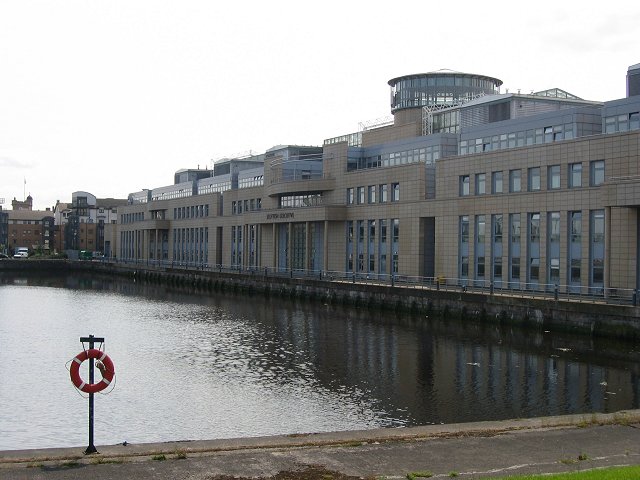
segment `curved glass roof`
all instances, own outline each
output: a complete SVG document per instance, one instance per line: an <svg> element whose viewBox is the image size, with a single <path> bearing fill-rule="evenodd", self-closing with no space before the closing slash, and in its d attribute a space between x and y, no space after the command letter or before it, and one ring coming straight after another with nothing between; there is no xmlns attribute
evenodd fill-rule
<svg viewBox="0 0 640 480"><path fill-rule="evenodd" d="M407 75L389 80L388 84L391 88L391 106L392 112L402 109L441 105L452 105L467 101L480 95L488 95L499 93L499 88L503 82L496 78L483 75L471 74L445 69L433 72Z"/></svg>

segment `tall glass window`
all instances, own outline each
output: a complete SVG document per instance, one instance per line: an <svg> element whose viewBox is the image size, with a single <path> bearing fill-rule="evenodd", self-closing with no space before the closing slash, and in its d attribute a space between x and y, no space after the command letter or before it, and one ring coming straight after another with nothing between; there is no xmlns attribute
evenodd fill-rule
<svg viewBox="0 0 640 480"><path fill-rule="evenodd" d="M380 229L379 240L379 274L387 274L387 219L380 219L379 222Z"/></svg>
<svg viewBox="0 0 640 480"><path fill-rule="evenodd" d="M357 226L357 263L356 267L358 272L362 272L365 271L365 222L362 220L358 220L356 224Z"/></svg>
<svg viewBox="0 0 640 480"><path fill-rule="evenodd" d="M540 171L540 167L533 167L528 169L528 191L539 191L541 188Z"/></svg>
<svg viewBox="0 0 640 480"><path fill-rule="evenodd" d="M400 187L399 183L393 183L391 184L392 192L392 196L391 200L392 202L396 202L400 201Z"/></svg>
<svg viewBox="0 0 640 480"><path fill-rule="evenodd" d="M353 272L354 264L354 221L347 221L346 224L346 272Z"/></svg>
<svg viewBox="0 0 640 480"><path fill-rule="evenodd" d="M496 286L500 287L502 283L502 248L503 226L503 214L496 214L492 216L492 270L491 279Z"/></svg>
<svg viewBox="0 0 640 480"><path fill-rule="evenodd" d="M602 287L604 284L604 247L605 221L604 210L592 210L590 216L590 261L591 265L590 274L590 285L593 287Z"/></svg>
<svg viewBox="0 0 640 480"><path fill-rule="evenodd" d="M492 173L492 193L497 194L499 193L503 193L503 172L501 171L497 171Z"/></svg>
<svg viewBox="0 0 640 480"><path fill-rule="evenodd" d="M558 285L560 281L560 212L549 212L547 220L548 224L547 229L547 283L555 285Z"/></svg>
<svg viewBox="0 0 640 480"><path fill-rule="evenodd" d="M368 272L375 273L375 255L376 233L376 220L369 220L368 223Z"/></svg>
<svg viewBox="0 0 640 480"><path fill-rule="evenodd" d="M485 173L479 173L481 174L476 174L475 191L476 195L484 195L486 192L486 184L485 177L486 179Z"/></svg>
<svg viewBox="0 0 640 480"><path fill-rule="evenodd" d="M396 218L391 220L392 224L392 273L397 274L399 271L399 237L400 233L399 228L399 219Z"/></svg>
<svg viewBox="0 0 640 480"><path fill-rule="evenodd" d="M582 163L573 163L569 165L569 188L576 188L582 186Z"/></svg>
<svg viewBox="0 0 640 480"><path fill-rule="evenodd" d="M365 202L365 187L361 186L359 187L357 187L357 194L358 204L364 204Z"/></svg>
<svg viewBox="0 0 640 480"><path fill-rule="evenodd" d="M540 278L540 213L531 213L528 217L528 267L528 283L537 284Z"/></svg>
<svg viewBox="0 0 640 480"><path fill-rule="evenodd" d="M460 278L465 279L469 277L469 216L460 216L459 223L459 264L458 273Z"/></svg>
<svg viewBox="0 0 640 480"><path fill-rule="evenodd" d="M521 276L520 271L521 245L521 215L518 213L509 215L509 281L514 288L519 288Z"/></svg>
<svg viewBox="0 0 640 480"><path fill-rule="evenodd" d="M382 184L380 185L379 186L379 193L380 193L379 197L379 201L380 203L384 203L388 202L388 185L386 184Z"/></svg>
<svg viewBox="0 0 640 480"><path fill-rule="evenodd" d="M560 165L553 165L548 167L547 180L548 185L547 186L548 189L560 189Z"/></svg>
<svg viewBox="0 0 640 480"><path fill-rule="evenodd" d="M518 170L512 170L509 172L510 192L520 192L521 190L521 170L517 169Z"/></svg>
<svg viewBox="0 0 640 480"><path fill-rule="evenodd" d="M370 185L372 186L368 186L368 203L376 203L376 190L377 190L375 185Z"/></svg>
<svg viewBox="0 0 640 480"><path fill-rule="evenodd" d="M354 203L354 188L348 188L346 192L346 201L348 205L350 205Z"/></svg>
<svg viewBox="0 0 640 480"><path fill-rule="evenodd" d="M595 161L591 162L590 167L590 186L598 186L603 184L605 180L605 165L604 160Z"/></svg>
<svg viewBox="0 0 640 480"><path fill-rule="evenodd" d="M470 179L469 175L463 175L459 177L460 181L459 190L459 195L462 196L468 196L470 193Z"/></svg>
<svg viewBox="0 0 640 480"><path fill-rule="evenodd" d="M568 284L572 287L574 292L579 292L581 284L581 272L582 250L582 215L581 211L573 211L569 212L568 251Z"/></svg>
<svg viewBox="0 0 640 480"><path fill-rule="evenodd" d="M475 259L475 280L484 280L486 275L485 272L485 262L486 224L486 219L485 215L476 215L475 236L476 240L474 249Z"/></svg>

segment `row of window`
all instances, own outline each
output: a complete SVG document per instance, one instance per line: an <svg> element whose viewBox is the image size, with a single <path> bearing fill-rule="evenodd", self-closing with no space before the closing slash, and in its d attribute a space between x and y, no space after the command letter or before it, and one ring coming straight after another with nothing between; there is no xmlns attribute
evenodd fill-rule
<svg viewBox="0 0 640 480"><path fill-rule="evenodd" d="M203 205L197 205L178 207L173 209L173 220L182 219L203 218L209 216L209 207L208 203Z"/></svg>
<svg viewBox="0 0 640 480"><path fill-rule="evenodd" d="M247 231L247 254L246 256L247 266L252 267L257 266L258 238L257 234L259 225L251 224L244 226L231 226L231 265L235 267L239 267L243 265L244 255L245 252L243 240L243 231Z"/></svg>
<svg viewBox="0 0 640 480"><path fill-rule="evenodd" d="M182 228L173 230L173 259L178 262L183 262L208 263L208 227L199 227L195 228Z"/></svg>
<svg viewBox="0 0 640 480"><path fill-rule="evenodd" d="M605 133L611 133L631 131L640 129L640 112L634 112L630 113L612 116L608 116L604 118L605 129Z"/></svg>
<svg viewBox="0 0 640 480"><path fill-rule="evenodd" d="M13 224L33 224L37 225L42 223L42 221L38 220L19 220L13 219L8 223Z"/></svg>
<svg viewBox="0 0 640 480"><path fill-rule="evenodd" d="M381 154L370 156L353 158L349 158L347 162L347 171L375 168L396 166L420 162L429 165L433 165L440 157L440 145L434 145L421 148Z"/></svg>
<svg viewBox="0 0 640 480"><path fill-rule="evenodd" d="M171 191L165 192L152 192L152 201L168 200L178 198L190 197L193 193L192 189L188 188L182 188Z"/></svg>
<svg viewBox="0 0 640 480"><path fill-rule="evenodd" d="M399 247L400 225L399 219L377 219L346 221L346 272L359 272L381 274L398 273L399 263ZM391 259L390 271L388 264L388 259ZM388 226L391 230L389 238Z"/></svg>
<svg viewBox="0 0 640 480"><path fill-rule="evenodd" d="M302 208L315 206L319 206L323 204L323 200L322 193L314 193L316 194L297 195L281 196L279 199L279 208Z"/></svg>
<svg viewBox="0 0 640 480"><path fill-rule="evenodd" d="M601 186L605 180L605 160L591 161L589 167L589 186ZM567 176L567 188L577 188L583 186L582 177L582 162L568 164ZM546 188L550 190L561 189L561 165L552 165L547 167ZM527 169L527 192L540 191L542 187L541 167L532 167ZM508 193L522 192L522 169L514 169L508 171ZM496 194L505 193L504 176L504 171L496 171L491 173L490 193ZM483 195L489 193L487 182L487 173L477 173L474 177L474 195ZM467 174L459 176L459 196L471 196L471 176Z"/></svg>
<svg viewBox="0 0 640 480"><path fill-rule="evenodd" d="M145 220L144 219L144 212L134 212L132 213L122 214L120 215L121 219L121 224L127 224Z"/></svg>
<svg viewBox="0 0 640 480"><path fill-rule="evenodd" d="M239 189L259 186L263 186L264 182L264 175L260 175L252 177L239 179L238 184Z"/></svg>
<svg viewBox="0 0 640 480"><path fill-rule="evenodd" d="M203 185L198 183L198 193L199 195L218 192L220 193L231 189L231 181L225 181L220 183L208 184Z"/></svg>
<svg viewBox="0 0 640 480"><path fill-rule="evenodd" d="M249 199L234 201L232 201L232 215L240 214L251 211L261 210L261 198L254 199Z"/></svg>
<svg viewBox="0 0 640 480"><path fill-rule="evenodd" d="M583 220L581 211L568 211L566 219L566 231L563 242L561 231L561 212L546 212L546 219L546 239L541 239L541 223L545 218L545 214L539 212L484 215L477 215L473 218L474 236L470 238L471 217L467 215L459 216L458 276L462 279L489 280L500 286L504 281L519 289L521 283L536 284L543 282L551 285L560 283L561 253L561 242L565 247L564 254L566 261L566 283L573 287L579 287L583 284L582 273L585 259L588 266L588 285L592 287L602 287L604 280L604 258L605 226L604 210L593 210L589 212L588 260L583 258ZM522 225L526 221L525 243L522 243ZM541 264L546 265L546 277L541 279ZM508 222L506 244L503 242L505 222ZM541 256L541 242L545 242L545 257ZM507 260L506 271L503 267L503 259ZM473 254L469 247L473 241Z"/></svg>
<svg viewBox="0 0 640 480"><path fill-rule="evenodd" d="M565 124L561 125L550 126L522 131L507 133L480 138L465 140L461 140L459 144L459 155L473 154L510 148L555 142L574 138L573 124Z"/></svg>
<svg viewBox="0 0 640 480"><path fill-rule="evenodd" d="M365 187L366 186L352 187L348 188L346 192L346 201L347 205L358 204L370 204L392 202L396 202L400 201L400 184L396 182L389 184L372 185Z"/></svg>

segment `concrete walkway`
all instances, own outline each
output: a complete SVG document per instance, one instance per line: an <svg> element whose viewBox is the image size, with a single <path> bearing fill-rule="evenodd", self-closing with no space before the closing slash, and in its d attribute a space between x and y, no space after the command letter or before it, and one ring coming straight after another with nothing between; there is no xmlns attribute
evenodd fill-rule
<svg viewBox="0 0 640 480"><path fill-rule="evenodd" d="M613 414L575 415L522 420L458 424L363 431L203 441L173 442L152 444L97 446L99 454L83 456L85 446L76 448L0 451L0 478L4 480L39 479L132 479L137 480L158 479L213 480L221 476L267 479L282 471L299 472L300 478L306 478L302 472L310 465L355 478L384 479L404 479L411 472L432 472L435 478L449 478L455 472L459 478L495 478L518 474L572 471L619 465L640 465L640 409Z"/></svg>

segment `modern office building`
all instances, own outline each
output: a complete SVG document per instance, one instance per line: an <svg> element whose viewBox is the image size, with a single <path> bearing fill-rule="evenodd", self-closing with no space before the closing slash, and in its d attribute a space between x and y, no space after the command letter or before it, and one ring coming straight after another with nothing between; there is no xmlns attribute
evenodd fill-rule
<svg viewBox="0 0 640 480"><path fill-rule="evenodd" d="M558 285L566 291L580 293L610 289L636 289L640 283L639 241L640 175L640 96L637 88L638 64L627 71L628 97L605 102L584 100L558 88L525 94L500 91L500 79L445 70L390 79L392 124L368 125L360 131L325 140L322 147L287 145L274 147L263 154L219 161L212 170L180 170L173 185L132 193L113 228L116 247L112 254L121 259L287 270L334 271L386 278L390 276L444 277L457 283L512 288L548 289Z"/></svg>

